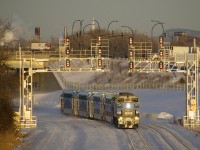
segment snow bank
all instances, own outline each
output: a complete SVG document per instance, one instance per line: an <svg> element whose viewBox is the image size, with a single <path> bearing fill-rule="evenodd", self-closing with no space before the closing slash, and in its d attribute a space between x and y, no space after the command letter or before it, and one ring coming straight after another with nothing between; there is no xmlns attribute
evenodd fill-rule
<svg viewBox="0 0 200 150"><path fill-rule="evenodd" d="M162 112L158 114L157 118L164 119L172 119L173 117L174 116L166 112Z"/></svg>

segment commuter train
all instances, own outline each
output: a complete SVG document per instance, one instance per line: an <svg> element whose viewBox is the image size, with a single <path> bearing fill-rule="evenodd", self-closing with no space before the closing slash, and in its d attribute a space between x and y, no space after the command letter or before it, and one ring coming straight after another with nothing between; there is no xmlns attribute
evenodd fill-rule
<svg viewBox="0 0 200 150"><path fill-rule="evenodd" d="M138 97L131 93L126 92L120 93L108 93L100 92L82 91L78 91L68 90L66 88L60 96L61 106L61 111L64 113L69 114L73 114L78 116L97 119L112 122L119 128L138 128L140 119L139 114L139 105L140 101L139 101Z"/></svg>

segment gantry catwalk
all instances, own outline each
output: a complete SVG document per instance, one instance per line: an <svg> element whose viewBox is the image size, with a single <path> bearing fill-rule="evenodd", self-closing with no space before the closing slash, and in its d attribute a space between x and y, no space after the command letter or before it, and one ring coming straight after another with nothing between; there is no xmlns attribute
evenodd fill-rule
<svg viewBox="0 0 200 150"><path fill-rule="evenodd" d="M34 52L21 50L20 46L16 56L19 61L20 75L20 106L19 110L20 118L20 124L22 128L31 128L37 126L37 117L33 115L32 103L33 101L33 90L32 86L33 80L33 74L40 72L73 72L71 71L80 72L101 72L110 71L109 44L109 39L103 39L102 40L100 36L98 39L91 39L91 50L74 50L70 48L70 43L69 39L61 39L59 42L59 51L50 52L50 51L43 52L39 51ZM192 53L185 54L173 56L170 51L170 44L163 41L163 37L160 37L159 43L160 45L158 52L158 54L152 54L152 42L133 42L133 38L129 38L129 43L128 47L129 55L129 72L144 72L148 73L153 72L169 72L173 71L186 73L186 116L183 117L183 122L184 126L189 127L193 127L200 126L199 110L198 97L198 63L199 65L198 54L199 48L197 48L195 42L194 43L193 49Z"/></svg>

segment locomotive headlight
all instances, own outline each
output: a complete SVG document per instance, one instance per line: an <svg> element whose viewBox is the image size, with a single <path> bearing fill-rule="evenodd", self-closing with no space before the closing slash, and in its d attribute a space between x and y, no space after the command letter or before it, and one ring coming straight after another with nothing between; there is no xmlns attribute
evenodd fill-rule
<svg viewBox="0 0 200 150"><path fill-rule="evenodd" d="M139 111L136 110L135 113L138 114L139 114Z"/></svg>
<svg viewBox="0 0 200 150"><path fill-rule="evenodd" d="M135 120L139 120L139 117L137 116L135 116Z"/></svg>
<svg viewBox="0 0 200 150"><path fill-rule="evenodd" d="M127 103L126 106L127 109L130 109L131 107L130 103Z"/></svg>
<svg viewBox="0 0 200 150"><path fill-rule="evenodd" d="M119 122L122 121L123 117L121 115L118 119Z"/></svg>
<svg viewBox="0 0 200 150"><path fill-rule="evenodd" d="M121 115L121 111L117 111L117 114L120 115Z"/></svg>

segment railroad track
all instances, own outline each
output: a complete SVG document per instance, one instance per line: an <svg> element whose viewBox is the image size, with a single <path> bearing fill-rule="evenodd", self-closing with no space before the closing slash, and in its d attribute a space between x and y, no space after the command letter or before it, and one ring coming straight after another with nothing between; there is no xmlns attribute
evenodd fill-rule
<svg viewBox="0 0 200 150"><path fill-rule="evenodd" d="M144 150L150 150L150 149L146 142L142 136L139 129L124 129L124 131L128 139L130 144L130 148L133 150L141 150L139 149Z"/></svg>
<svg viewBox="0 0 200 150"><path fill-rule="evenodd" d="M167 148L167 149L171 149L175 150L176 149L193 150L194 148L190 143L182 138L178 135L173 132L169 129L159 125L150 125L146 126L142 126L143 128L147 128L147 129L152 131L154 134L155 132L159 139L162 140L165 144Z"/></svg>
<svg viewBox="0 0 200 150"><path fill-rule="evenodd" d="M193 147L189 142L184 140L185 139L181 139L183 138L179 136L169 129L165 127L158 125L153 125L164 130L168 132L176 139L183 145L186 149L191 150L193 149Z"/></svg>

